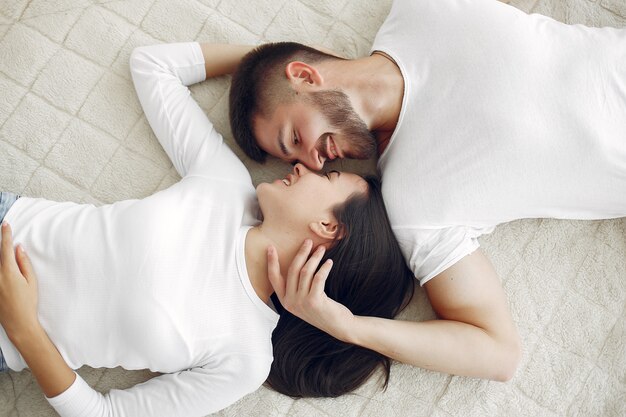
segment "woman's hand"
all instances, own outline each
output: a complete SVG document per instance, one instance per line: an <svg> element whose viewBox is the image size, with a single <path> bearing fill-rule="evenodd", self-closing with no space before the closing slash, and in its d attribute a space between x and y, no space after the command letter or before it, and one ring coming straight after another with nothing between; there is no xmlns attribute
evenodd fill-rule
<svg viewBox="0 0 626 417"><path fill-rule="evenodd" d="M20 244L14 251L11 227L4 221L1 228L0 265L0 323L11 340L18 335L20 331L27 331L39 325L37 313L38 293L36 277L29 259Z"/></svg>
<svg viewBox="0 0 626 417"><path fill-rule="evenodd" d="M315 272L326 250L321 245L309 258L312 248L312 240L306 239L290 265L286 280L281 273L277 251L273 246L268 247L268 277L283 307L292 314L338 339L347 342L350 324L354 317L348 308L328 297L324 291L325 283L332 267L332 260L328 260Z"/></svg>
<svg viewBox="0 0 626 417"><path fill-rule="evenodd" d="M11 228L7 223L3 223L1 229L2 241L0 247L0 323L13 343L20 353L46 396L52 398L62 393L72 385L75 379L75 374L68 366L39 323L37 309L38 295L37 280L30 261L20 244L14 251Z"/></svg>

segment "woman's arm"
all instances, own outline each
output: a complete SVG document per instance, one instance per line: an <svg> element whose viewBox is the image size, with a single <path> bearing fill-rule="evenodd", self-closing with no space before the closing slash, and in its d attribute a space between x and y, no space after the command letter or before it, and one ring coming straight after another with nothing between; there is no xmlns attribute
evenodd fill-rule
<svg viewBox="0 0 626 417"><path fill-rule="evenodd" d="M433 307L441 320L415 322L355 316L346 308L330 299L323 293L324 283L331 266L326 264L315 273L322 255L315 252L307 262L311 247L305 243L290 266L287 279L281 276L275 249L268 251L268 274L276 292L284 307L293 314L339 339L371 349L399 361L432 370L453 374L505 381L513 377L520 355L520 342L501 283L488 259L479 249L426 283L425 287Z"/></svg>
<svg viewBox="0 0 626 417"><path fill-rule="evenodd" d="M74 383L76 376L74 372L66 363L41 326L37 316L37 280L29 259L22 247L18 246L14 253L11 229L7 223L2 223L2 241L0 249L0 323L5 330L11 341L23 357L46 397L54 397L64 392Z"/></svg>
<svg viewBox="0 0 626 417"><path fill-rule="evenodd" d="M205 52L197 42L189 42L138 47L132 53L130 59L130 68L137 95L150 125L160 143L181 177L192 175L209 176L215 179L240 180L248 184L251 179L245 167L228 146L224 144L223 137L215 129L211 122L192 96L188 86L205 80L207 69L214 72L227 69L237 61L238 52L228 55L231 63L224 61L218 66L212 66L210 58L203 55L210 52L214 49L205 46Z"/></svg>
<svg viewBox="0 0 626 417"><path fill-rule="evenodd" d="M205 67L201 49L197 43L174 43L139 47L134 49L130 58L130 69L136 92L147 119L157 138L181 177L186 176L191 170L209 165L208 161L216 152L222 142L222 137L214 130L213 125L191 96L188 86L205 80Z"/></svg>
<svg viewBox="0 0 626 417"><path fill-rule="evenodd" d="M224 355L212 355L205 366L160 376L125 390L113 390L104 395L94 390L68 366L40 324L37 315L37 280L27 255L19 246L14 253L11 230L8 225L2 227L2 241L0 247L0 323L17 349L21 354L50 403L61 416L76 417L112 417L120 415L137 416L163 416L180 415L200 417L220 410L258 388L266 379L272 358L229 352Z"/></svg>

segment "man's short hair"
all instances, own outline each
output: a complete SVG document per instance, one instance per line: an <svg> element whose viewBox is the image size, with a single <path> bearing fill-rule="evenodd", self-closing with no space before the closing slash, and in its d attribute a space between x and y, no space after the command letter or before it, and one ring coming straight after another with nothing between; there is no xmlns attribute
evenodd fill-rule
<svg viewBox="0 0 626 417"><path fill-rule="evenodd" d="M288 63L294 61L302 61L308 63L315 63L328 59L338 58L315 49L295 42L280 42L260 45L245 55L233 76L229 98L229 114L231 130L237 143L250 158L258 162L265 162L267 153L258 146L253 129L253 118L258 115L270 117L279 103L288 103L292 101L295 94L286 77L284 70Z"/></svg>

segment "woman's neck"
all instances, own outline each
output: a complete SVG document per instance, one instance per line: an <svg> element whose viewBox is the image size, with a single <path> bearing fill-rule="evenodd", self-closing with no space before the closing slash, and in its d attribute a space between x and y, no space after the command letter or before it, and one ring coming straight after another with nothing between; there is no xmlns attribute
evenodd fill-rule
<svg viewBox="0 0 626 417"><path fill-rule="evenodd" d="M266 303L269 303L269 298L274 291L268 277L267 260L267 248L271 245L275 247L278 253L279 260L282 270L288 267L291 260L297 251L297 246L294 250L293 244L283 241L274 237L263 228L263 223L249 230L246 236L244 246L246 266L250 281L258 297Z"/></svg>

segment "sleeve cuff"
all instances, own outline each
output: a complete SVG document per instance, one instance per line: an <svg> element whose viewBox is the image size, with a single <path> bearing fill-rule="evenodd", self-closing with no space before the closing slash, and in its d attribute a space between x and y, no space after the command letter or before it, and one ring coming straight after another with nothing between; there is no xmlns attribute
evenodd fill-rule
<svg viewBox="0 0 626 417"><path fill-rule="evenodd" d="M206 80L206 75L205 60L200 44L197 42L191 42L191 47L193 51L194 63L195 64L192 68L193 73L190 81L193 81L189 85L201 82Z"/></svg>
<svg viewBox="0 0 626 417"><path fill-rule="evenodd" d="M459 261L466 256L471 254L479 248L480 246L477 240L473 238L472 242L465 246L462 250L457 252L449 259L445 262L440 265L434 270L425 276L419 279L419 283L422 288L427 282Z"/></svg>

